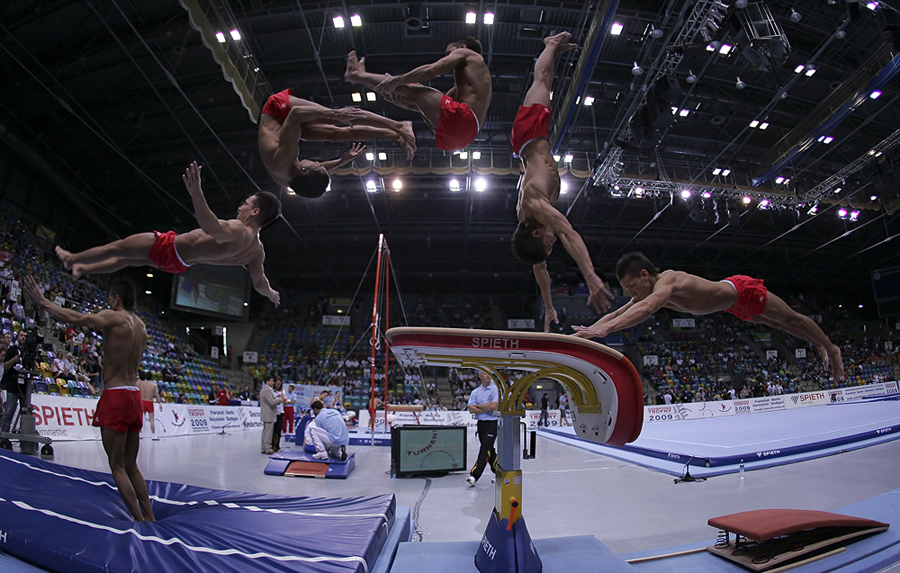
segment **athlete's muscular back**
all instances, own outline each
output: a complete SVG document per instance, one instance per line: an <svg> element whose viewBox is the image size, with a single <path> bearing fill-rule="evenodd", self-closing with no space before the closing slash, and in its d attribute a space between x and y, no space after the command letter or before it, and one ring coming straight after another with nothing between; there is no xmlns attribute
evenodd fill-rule
<svg viewBox="0 0 900 573"><path fill-rule="evenodd" d="M104 310L103 313L113 313L114 316L109 325L102 329L104 339L103 346L103 375L105 388L136 385L141 358L146 344L146 333L145 326L141 319L132 313L124 310Z"/></svg>
<svg viewBox="0 0 900 573"><path fill-rule="evenodd" d="M491 75L483 57L475 51L465 50L469 53L465 59L464 65L456 67L454 71L455 87L452 91L453 97L456 101L467 104L478 119L480 125L484 125L486 115L492 96Z"/></svg>
<svg viewBox="0 0 900 573"><path fill-rule="evenodd" d="M665 307L694 315L702 315L729 309L736 303L737 297L734 287L729 283L720 281L714 282L682 271L666 270L659 274L659 279L654 286L654 291L672 284L671 294Z"/></svg>
<svg viewBox="0 0 900 573"><path fill-rule="evenodd" d="M558 199L560 188L560 179L557 163L553 159L552 152L546 138L540 138L529 143L524 147L522 159L525 169L519 194L517 209L517 217L519 221L528 221L534 223L536 210L545 207L547 203L554 206Z"/></svg>
<svg viewBox="0 0 900 573"><path fill-rule="evenodd" d="M226 221L229 226L233 226L241 231L239 240L224 242L218 241L199 228L177 236L175 244L179 255L185 263L189 265L199 263L225 265L246 265L264 255L263 247L258 237L258 232L242 223L238 219Z"/></svg>

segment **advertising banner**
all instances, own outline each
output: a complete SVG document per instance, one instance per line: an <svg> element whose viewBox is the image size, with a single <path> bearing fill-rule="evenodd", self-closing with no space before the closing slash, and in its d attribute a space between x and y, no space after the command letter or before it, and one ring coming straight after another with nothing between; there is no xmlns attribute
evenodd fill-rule
<svg viewBox="0 0 900 573"><path fill-rule="evenodd" d="M390 412L393 421L390 426L409 425L447 425L475 427L476 423L474 415L466 411L434 411L410 412ZM529 429L537 429L541 410L527 410L521 421L525 423ZM560 425L559 409L549 409L548 414L548 426L555 427ZM359 428L369 428L370 418L368 410L359 410ZM384 411L377 411L375 418L375 432L384 432ZM568 421L571 425L571 414Z"/></svg>

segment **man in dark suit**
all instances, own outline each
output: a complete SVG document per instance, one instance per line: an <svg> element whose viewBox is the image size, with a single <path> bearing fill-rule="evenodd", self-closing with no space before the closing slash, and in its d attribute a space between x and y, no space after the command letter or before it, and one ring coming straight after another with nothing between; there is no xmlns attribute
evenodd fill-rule
<svg viewBox="0 0 900 573"><path fill-rule="evenodd" d="M20 376L18 370L22 368L21 364L21 347L24 343L27 335L23 328L18 333L14 341L6 350L3 361L3 375L0 386L8 392L0 421L0 431L9 432L17 408L25 406L25 378Z"/></svg>

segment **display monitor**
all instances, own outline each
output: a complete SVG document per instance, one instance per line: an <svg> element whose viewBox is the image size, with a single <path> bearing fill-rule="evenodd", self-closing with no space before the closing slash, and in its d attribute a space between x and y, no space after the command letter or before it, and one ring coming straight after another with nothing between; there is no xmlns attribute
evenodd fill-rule
<svg viewBox="0 0 900 573"><path fill-rule="evenodd" d="M467 469L466 456L466 444L467 430L465 426L440 426L419 425L415 426L399 426L392 429L391 443L392 453L392 472L395 477L405 477L425 475L438 475Z"/></svg>
<svg viewBox="0 0 900 573"><path fill-rule="evenodd" d="M247 320L249 296L251 281L248 271L242 267L232 266L193 265L185 272L174 276L170 307L175 309L234 320Z"/></svg>

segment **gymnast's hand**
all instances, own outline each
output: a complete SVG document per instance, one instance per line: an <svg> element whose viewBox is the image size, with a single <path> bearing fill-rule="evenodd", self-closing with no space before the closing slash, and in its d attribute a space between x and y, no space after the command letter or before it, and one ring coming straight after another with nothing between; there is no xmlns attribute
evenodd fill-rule
<svg viewBox="0 0 900 573"><path fill-rule="evenodd" d="M602 313L606 311L611 307L611 303L614 298L613 293L607 289L600 278L595 276L595 277L586 281L590 292L587 303L588 305L593 307L598 313Z"/></svg>
<svg viewBox="0 0 900 573"><path fill-rule="evenodd" d="M549 334L551 323L556 323L558 326L559 322L557 312L554 307L545 308L544 332Z"/></svg>
<svg viewBox="0 0 900 573"><path fill-rule="evenodd" d="M280 303L280 294L276 291L275 290L270 288L270 292L267 297L275 306L276 307L278 307Z"/></svg>
<svg viewBox="0 0 900 573"><path fill-rule="evenodd" d="M600 325L595 324L591 326L572 326L575 331L574 336L581 338L604 338L611 332L606 324Z"/></svg>
<svg viewBox="0 0 900 573"><path fill-rule="evenodd" d="M183 180L190 195L202 194L200 173L202 169L202 166L200 166L194 161L187 167L183 176Z"/></svg>
<svg viewBox="0 0 900 573"><path fill-rule="evenodd" d="M342 155L341 162L343 164L351 162L360 156L364 152L366 148L365 144L356 142L352 144L351 148Z"/></svg>

